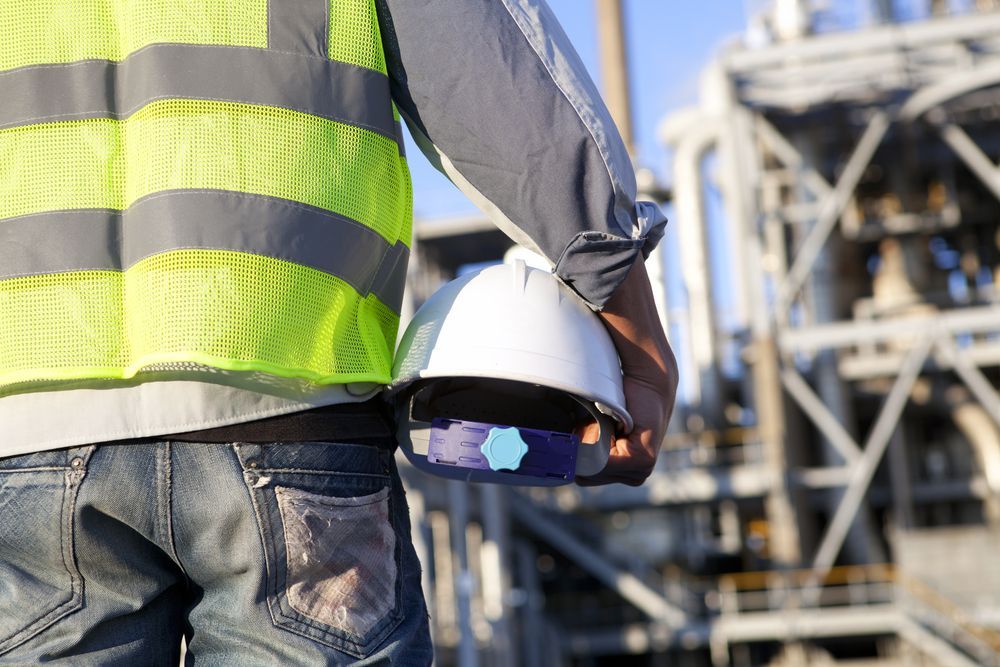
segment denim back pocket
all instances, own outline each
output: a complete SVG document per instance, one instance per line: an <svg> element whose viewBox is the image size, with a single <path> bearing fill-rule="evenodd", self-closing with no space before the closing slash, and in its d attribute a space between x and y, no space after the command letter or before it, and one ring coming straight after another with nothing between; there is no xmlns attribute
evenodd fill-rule
<svg viewBox="0 0 1000 667"><path fill-rule="evenodd" d="M78 450L65 450L0 459L0 656L32 639L64 617L80 608L83 603L83 582L75 562L73 531L75 503L86 459L85 453Z"/></svg>
<svg viewBox="0 0 1000 667"><path fill-rule="evenodd" d="M391 481L382 458L385 453L373 447L338 443L293 443L268 445L237 445L237 450L244 465L246 481L253 495L267 558L267 599L274 625L307 637L360 659L372 653L403 619L402 579L399 575L401 554Z"/></svg>
<svg viewBox="0 0 1000 667"><path fill-rule="evenodd" d="M367 496L345 498L319 495L279 486L275 490L284 530L287 563L286 584L289 605L301 614L357 637L366 637L396 606L395 534L390 521L388 487Z"/></svg>

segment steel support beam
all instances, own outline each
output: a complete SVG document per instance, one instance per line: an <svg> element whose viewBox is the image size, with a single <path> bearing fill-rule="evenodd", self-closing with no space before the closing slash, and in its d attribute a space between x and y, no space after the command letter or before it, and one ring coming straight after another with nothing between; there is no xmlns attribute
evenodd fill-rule
<svg viewBox="0 0 1000 667"><path fill-rule="evenodd" d="M585 544L554 521L544 516L527 501L516 496L511 498L510 507L515 518L538 537L547 542L570 558L577 564L649 617L678 629L686 626L687 620L685 612L667 600L663 593L654 589L634 575L613 564L596 550Z"/></svg>
<svg viewBox="0 0 1000 667"><path fill-rule="evenodd" d="M1000 200L1000 168L982 151L962 128L952 122L943 122L937 127L943 139L990 191Z"/></svg>
<svg viewBox="0 0 1000 667"><path fill-rule="evenodd" d="M841 358L840 370L845 379L853 381L878 377L894 376L902 361L904 355L898 352L876 352L854 355L846 355ZM963 356L972 365L978 367L1000 366L1000 342L977 342L963 349ZM950 369L954 366L945 355L936 350L933 356L934 365L938 369Z"/></svg>
<svg viewBox="0 0 1000 667"><path fill-rule="evenodd" d="M863 501L864 497L899 420L913 386L929 354L934 341L932 335L926 335L910 351L865 443L864 451L854 470L852 477L834 514L813 560L813 571L803 590L802 600L805 606L813 606L818 600L819 586L831 569L847 535L851 524Z"/></svg>
<svg viewBox="0 0 1000 667"><path fill-rule="evenodd" d="M869 322L853 321L818 325L783 331L779 335L779 344L782 352L789 355L798 352L808 353L827 348L843 348L858 345L883 343L907 339L932 329L941 333L960 334L992 333L1000 329L1000 305L962 309L928 316L902 317Z"/></svg>
<svg viewBox="0 0 1000 667"><path fill-rule="evenodd" d="M803 242L785 279L780 288L776 307L777 313L784 313L802 286L828 238L849 200L863 173L888 130L891 123L888 113L883 110L874 113L850 157L833 191L824 199L816 222Z"/></svg>
<svg viewBox="0 0 1000 667"><path fill-rule="evenodd" d="M906 641L926 655L936 660L940 664L946 667L982 667L982 665L956 649L953 645L932 633L919 623L911 619L903 617L899 622L898 632Z"/></svg>
<svg viewBox="0 0 1000 667"><path fill-rule="evenodd" d="M950 76L938 83L926 86L912 95L901 108L899 114L900 119L907 122L912 122L931 110L953 99L977 90L995 85L1000 82L1000 62L992 62L972 69L968 71L954 76Z"/></svg>
<svg viewBox="0 0 1000 667"><path fill-rule="evenodd" d="M801 172L803 184L818 200L822 200L831 195L834 187L813 167L804 165L804 158L795 146L791 143L761 114L756 115L756 129L759 137L766 147L784 166Z"/></svg>
<svg viewBox="0 0 1000 667"><path fill-rule="evenodd" d="M923 21L882 27L860 31L834 33L791 42L781 42L768 48L735 50L726 56L725 62L732 73L749 74L772 69L782 70L788 68L790 63L841 62L846 54L869 55L888 52L904 53L948 43L995 39L1000 32L1000 14L976 14L970 16L953 18L946 21Z"/></svg>
<svg viewBox="0 0 1000 667"><path fill-rule="evenodd" d="M847 465L856 464L861 456L861 451L855 441L847 432L842 425L797 371L790 367L783 369L781 377L783 384L791 397L822 432L823 434L844 458Z"/></svg>

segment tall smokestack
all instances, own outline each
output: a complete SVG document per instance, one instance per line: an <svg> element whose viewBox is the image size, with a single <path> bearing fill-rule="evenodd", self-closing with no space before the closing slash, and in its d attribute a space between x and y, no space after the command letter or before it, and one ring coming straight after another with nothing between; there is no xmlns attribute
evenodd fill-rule
<svg viewBox="0 0 1000 667"><path fill-rule="evenodd" d="M597 22L601 59L602 91L606 104L630 154L634 155L632 124L632 116L628 75L628 67L624 21L621 0L596 0Z"/></svg>

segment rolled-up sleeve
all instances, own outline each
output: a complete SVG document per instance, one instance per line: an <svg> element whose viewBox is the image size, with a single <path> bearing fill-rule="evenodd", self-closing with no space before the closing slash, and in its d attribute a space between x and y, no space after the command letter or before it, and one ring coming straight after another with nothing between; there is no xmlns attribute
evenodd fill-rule
<svg viewBox="0 0 1000 667"><path fill-rule="evenodd" d="M394 100L423 153L514 241L545 256L554 267L556 275L594 308L600 309L622 281L639 253L648 254L662 236L665 219L655 204L636 201L636 184L631 161L615 126L583 64L544 0L376 0Z"/></svg>

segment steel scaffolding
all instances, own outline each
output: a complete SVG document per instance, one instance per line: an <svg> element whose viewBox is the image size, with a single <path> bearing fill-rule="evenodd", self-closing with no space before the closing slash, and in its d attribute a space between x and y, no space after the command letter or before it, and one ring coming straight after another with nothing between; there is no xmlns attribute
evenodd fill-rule
<svg viewBox="0 0 1000 667"><path fill-rule="evenodd" d="M1000 13L983 12L893 24L892 3L879 4L880 24L840 33L813 33L808 2L780 1L766 36L723 50L703 73L700 104L665 118L659 132L672 157L673 223L682 290L660 290L690 387L689 402L679 407L655 474L644 486L515 491L439 484L407 472L442 665L683 664L698 665L831 664L861 656L878 665L1000 665L1000 581L994 555L1000 548L1000 124ZM510 243L484 219L418 221L409 297L415 306L463 264L499 259ZM710 178L726 215L709 215Z"/></svg>

